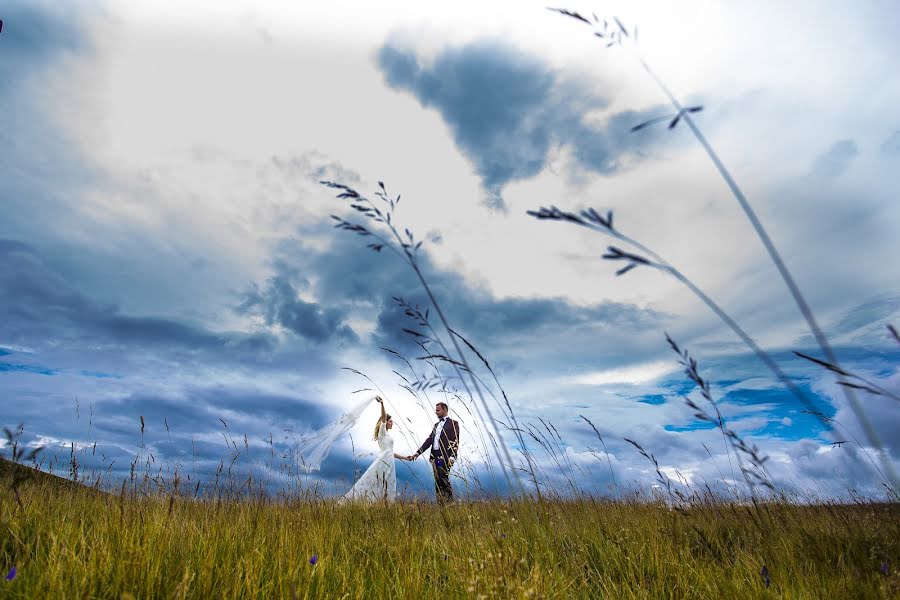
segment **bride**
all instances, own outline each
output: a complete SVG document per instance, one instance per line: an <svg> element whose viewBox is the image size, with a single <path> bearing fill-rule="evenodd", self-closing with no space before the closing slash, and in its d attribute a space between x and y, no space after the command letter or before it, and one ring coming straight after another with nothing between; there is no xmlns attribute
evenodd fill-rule
<svg viewBox="0 0 900 600"><path fill-rule="evenodd" d="M393 452L394 441L390 431L393 426L392 417L386 413L383 400L380 396L367 398L344 414L336 421L318 430L302 436L299 442L294 449L299 468L306 472L319 471L322 463L337 440L353 428L367 407L375 400L380 404L381 414L375 426L374 439L378 444L379 452L374 461L350 490L341 498L340 502L353 501L366 501L371 502L379 500L393 501L396 497L396 469L394 459L406 458Z"/></svg>
<svg viewBox="0 0 900 600"><path fill-rule="evenodd" d="M345 494L341 501L359 501L372 502L380 500L395 501L397 483L395 459L404 459L402 455L394 453L394 441L390 431L393 426L392 416L386 413L383 400L379 395L374 399L380 404L381 414L375 426L373 439L378 443L379 452L375 459L372 463L350 490Z"/></svg>

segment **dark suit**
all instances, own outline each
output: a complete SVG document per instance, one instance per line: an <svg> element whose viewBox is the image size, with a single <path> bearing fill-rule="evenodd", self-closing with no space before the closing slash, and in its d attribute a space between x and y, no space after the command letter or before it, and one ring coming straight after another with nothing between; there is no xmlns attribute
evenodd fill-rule
<svg viewBox="0 0 900 600"><path fill-rule="evenodd" d="M438 449L434 449L434 436L440 422L436 423L428 439L424 442L415 455L417 457L426 451L430 449L430 461L432 465L435 478L436 494L438 502L442 503L453 499L453 493L449 478L450 465L449 458L456 460L459 443L459 426L458 422L446 416L445 421L438 440Z"/></svg>

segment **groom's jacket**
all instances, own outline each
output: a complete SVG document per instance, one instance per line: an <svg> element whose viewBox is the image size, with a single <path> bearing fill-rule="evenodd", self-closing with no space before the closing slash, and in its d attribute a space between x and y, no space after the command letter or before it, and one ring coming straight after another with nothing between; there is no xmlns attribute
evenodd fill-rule
<svg viewBox="0 0 900 600"><path fill-rule="evenodd" d="M426 451L431 450L431 459L439 459L447 462L451 457L456 460L459 443L459 425L457 421L447 417L442 430L438 439L438 450L434 450L434 436L437 428L437 424L433 427L431 434L418 450L417 455L420 455Z"/></svg>

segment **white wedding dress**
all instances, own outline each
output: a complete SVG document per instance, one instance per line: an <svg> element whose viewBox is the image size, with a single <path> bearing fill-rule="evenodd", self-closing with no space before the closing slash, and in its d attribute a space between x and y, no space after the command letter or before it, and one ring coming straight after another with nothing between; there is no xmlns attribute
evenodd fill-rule
<svg viewBox="0 0 900 600"><path fill-rule="evenodd" d="M396 464L394 456L394 439L383 422L379 426L377 440L379 452L375 459L372 463L350 490L344 496L342 501L353 501L372 502L384 500L392 501L396 499L397 478L396 473Z"/></svg>

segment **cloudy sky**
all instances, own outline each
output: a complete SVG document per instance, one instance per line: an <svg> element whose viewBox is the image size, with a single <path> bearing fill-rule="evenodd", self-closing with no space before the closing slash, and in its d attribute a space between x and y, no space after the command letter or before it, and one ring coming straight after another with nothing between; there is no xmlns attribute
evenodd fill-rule
<svg viewBox="0 0 900 600"><path fill-rule="evenodd" d="M652 486L654 469L624 438L633 439L654 453L667 476L699 486L740 479L720 433L695 418L684 397L702 401L665 340L667 332L695 356L728 425L767 455L776 486L806 494L878 493L886 468L831 374L792 355L793 349L823 356L748 221L689 129L664 122L631 134L632 125L672 113L665 97L627 47L606 48L589 26L548 11L538 2L479 3L73 2L4 2L0 42L0 385L4 426L24 425L27 444L47 446L63 471L74 443L83 465L121 477L137 457L205 479L234 458L234 470L284 482L283 459L300 435L329 423L377 384L396 419L397 451L413 451L430 430L437 387L417 398L399 384L437 375L404 329L416 328L393 298L431 306L414 273L394 255L365 248L370 240L333 228L332 214L357 222L359 216L319 180L340 181L373 198L382 180L392 198L402 194L394 222L415 234L420 264L452 326L476 345L492 364L521 426L559 431L555 456L531 443L547 485L575 478L585 490L606 493L619 486ZM752 202L845 367L896 394L900 387L900 344L890 339L886 324L900 325L900 81L895 76L900 15L892 2L861 2L824 12L817 2L701 2L572 3L572 9L638 26L638 51L682 101L705 108L694 116ZM735 318L836 425L829 433L685 285L645 266L617 278L618 264L602 259L610 238L569 224L538 221L525 212L553 204L568 210L614 210L616 227L669 260ZM308 483L344 491L375 448L369 434L378 411L373 407ZM900 459L900 407L896 400L860 392L858 399L893 463ZM488 476L478 433L487 427L463 401L451 400L451 411L463 424L463 472ZM424 459L398 470L407 493L428 493L430 473ZM604 448L580 414L592 420L603 436ZM462 387L443 364L448 390ZM515 455L519 443L508 431L502 436ZM411 368L382 347L408 356Z"/></svg>

